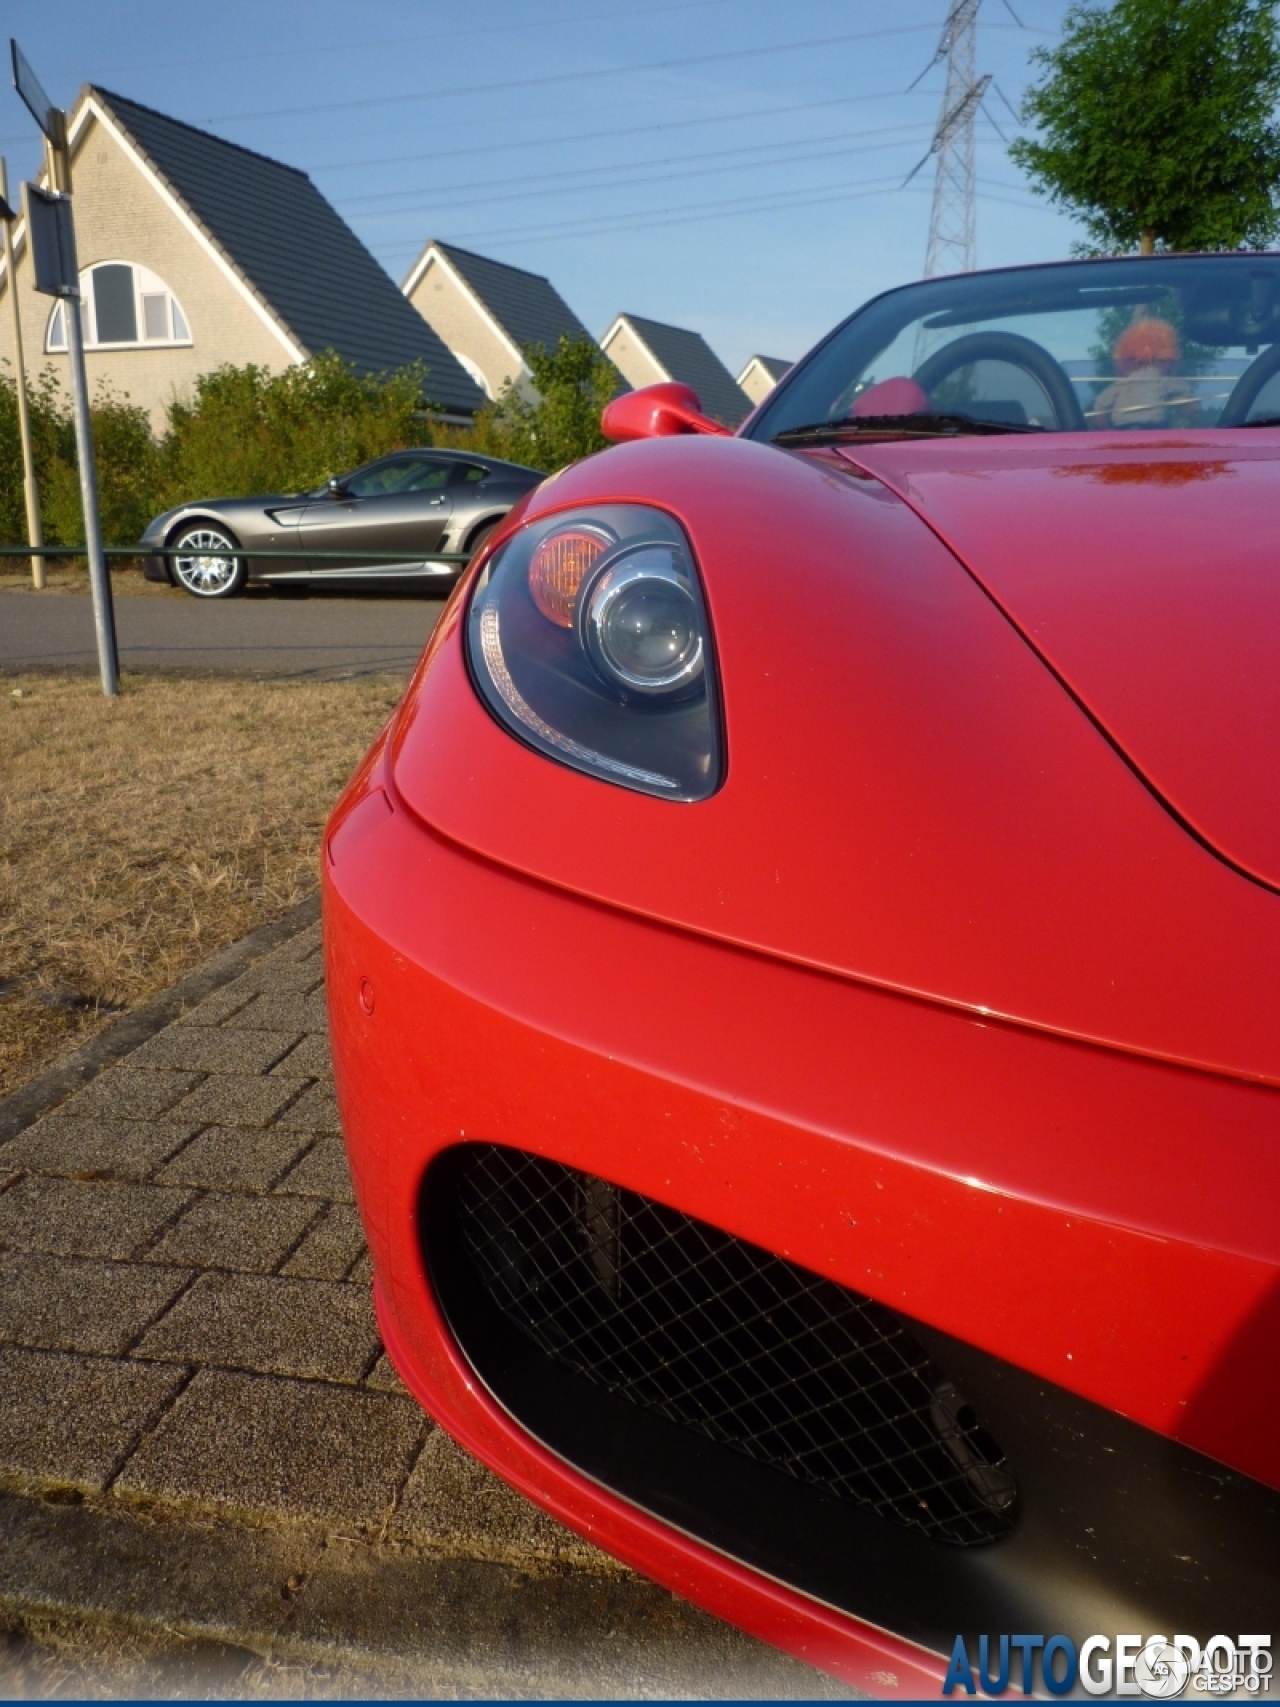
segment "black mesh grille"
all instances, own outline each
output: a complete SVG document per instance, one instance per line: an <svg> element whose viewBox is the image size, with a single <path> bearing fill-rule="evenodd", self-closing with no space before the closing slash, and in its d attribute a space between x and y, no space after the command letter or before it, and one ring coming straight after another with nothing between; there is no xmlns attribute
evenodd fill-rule
<svg viewBox="0 0 1280 1707"><path fill-rule="evenodd" d="M548 1356L629 1401L799 1479L953 1544L974 1544L999 1537L1012 1525L1017 1490L999 1449L956 1389L929 1359L902 1320L883 1306L762 1249L627 1190L510 1148L469 1144L456 1153L457 1211L466 1248L490 1297Z"/></svg>

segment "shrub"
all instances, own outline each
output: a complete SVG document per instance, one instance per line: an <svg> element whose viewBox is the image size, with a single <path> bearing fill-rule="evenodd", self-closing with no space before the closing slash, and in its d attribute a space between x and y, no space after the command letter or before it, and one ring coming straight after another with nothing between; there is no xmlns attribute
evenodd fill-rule
<svg viewBox="0 0 1280 1707"><path fill-rule="evenodd" d="M102 534L105 544L125 544L135 542L156 510L159 487L159 450L146 411L101 385L91 405L91 412ZM60 418L60 449L41 474L41 506L45 538L49 543L82 544L85 538L74 434L68 413Z"/></svg>
<svg viewBox="0 0 1280 1707"><path fill-rule="evenodd" d="M159 484L159 452L145 411L101 387L91 407L104 540L110 543L134 541L155 510ZM33 445L45 542L53 544L81 545L84 533L74 430L69 406L54 368L46 367L28 386ZM0 374L0 540L6 544L26 544L27 532L15 379L10 372Z"/></svg>
<svg viewBox="0 0 1280 1707"><path fill-rule="evenodd" d="M0 543L17 545L27 542L22 460L15 379L11 370L0 372ZM63 411L57 393L57 379L52 369L46 369L34 382L28 381L28 397L37 477L43 498L52 470L69 461L74 470L74 445L69 417Z"/></svg>
<svg viewBox="0 0 1280 1707"><path fill-rule="evenodd" d="M517 461L552 472L604 448L606 442L600 430L601 412L619 387L619 375L612 362L589 337L562 335L554 351L537 344L526 347L525 354L539 398L532 402L512 388L497 405L496 415L510 448L505 454Z"/></svg>
<svg viewBox="0 0 1280 1707"><path fill-rule="evenodd" d="M531 399L514 387L479 411L472 426L463 428L435 425L429 428L432 444L480 452L552 473L604 447L607 443L600 431L601 412L619 388L620 377L614 365L588 337L563 335L551 351L540 343L524 347L537 396Z"/></svg>
<svg viewBox="0 0 1280 1707"><path fill-rule="evenodd" d="M92 412L103 534L107 544L132 544L157 512L196 499L315 489L330 476L408 445L438 444L505 458L552 472L604 446L599 415L618 387L617 370L588 338L564 336L553 351L535 345L525 352L538 394L534 401L513 390L481 411L471 427L451 427L434 420L423 410L427 373L419 364L380 375L361 375L333 352L276 373L255 365L219 367L197 379L191 399L169 405L167 432L157 441L145 411L104 387L97 391ZM45 541L70 545L83 543L84 532L70 407L54 368L48 366L29 388ZM0 537L6 545L26 542L15 385L12 376L0 372Z"/></svg>
<svg viewBox="0 0 1280 1707"><path fill-rule="evenodd" d="M312 489L334 475L391 450L425 441L415 416L420 412L426 371L416 365L382 375L358 375L350 364L331 352L274 374L259 366L223 366L197 379L193 401L171 404L161 458L166 507L192 499Z"/></svg>

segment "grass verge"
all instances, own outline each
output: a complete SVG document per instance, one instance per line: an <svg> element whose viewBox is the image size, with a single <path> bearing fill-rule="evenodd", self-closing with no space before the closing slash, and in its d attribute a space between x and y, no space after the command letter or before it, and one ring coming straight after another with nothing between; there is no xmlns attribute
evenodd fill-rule
<svg viewBox="0 0 1280 1707"><path fill-rule="evenodd" d="M109 565L113 596L147 595L180 599L190 597L179 588L146 580L136 560L113 560ZM47 589L62 592L73 591L89 597L90 589L87 566L83 558L45 560L45 584ZM34 586L28 559L0 558L0 592L38 594Z"/></svg>
<svg viewBox="0 0 1280 1707"><path fill-rule="evenodd" d="M396 703L403 683L383 676L336 681L264 681L210 677L126 676L118 701L106 702L93 678L49 674L6 678L0 693L0 1095L8 1094L50 1060L86 1039L119 1012L145 1002L216 951L299 903L317 884L320 831L342 784Z"/></svg>

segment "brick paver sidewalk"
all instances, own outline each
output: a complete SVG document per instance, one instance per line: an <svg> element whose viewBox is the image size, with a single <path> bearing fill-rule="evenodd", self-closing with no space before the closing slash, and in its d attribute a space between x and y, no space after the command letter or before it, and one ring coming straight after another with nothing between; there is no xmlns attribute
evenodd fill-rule
<svg viewBox="0 0 1280 1707"><path fill-rule="evenodd" d="M381 1355L367 1287L367 1260L346 1172L329 1074L318 928L313 926L158 1034L0 1150L0 1473L24 1486L157 1496L379 1524L400 1505L428 1432Z"/></svg>
<svg viewBox="0 0 1280 1707"><path fill-rule="evenodd" d="M250 1535L274 1528L304 1561L278 1590L303 1602L319 1547L332 1570L336 1542L360 1548L360 1570L395 1566L403 1597L443 1593L438 1568L472 1561L505 1568L512 1583L541 1575L574 1605L575 1584L591 1585L606 1626L631 1620L667 1653L647 1687L688 1688L678 1650L689 1645L694 1670L717 1657L727 1692L810 1693L824 1682L663 1595L547 1519L453 1445L405 1394L380 1347L369 1296L369 1267L346 1168L330 1078L318 926L307 927L0 1147L0 1494L12 1496L0 1542L0 1592L14 1605L51 1603L82 1595L129 1616L173 1621L199 1604L199 1627L232 1631L261 1614L217 1608L218 1591L209 1535ZM157 1517L168 1523L165 1558L183 1555L171 1524L194 1522L202 1538L183 1593L101 1587L131 1548L159 1548ZM458 1671L457 1650L437 1681L450 1688L492 1684L469 1635L469 1670ZM99 1528L57 1531L57 1506L72 1503ZM341 1643L344 1618L331 1610L311 1630ZM439 1607L433 1628L418 1632L424 1664L441 1641ZM87 1544L102 1550L97 1578L79 1560ZM437 1576L404 1577L414 1558L429 1562ZM146 1517L152 1526L141 1539L119 1528ZM592 1688L611 1687L596 1669Z"/></svg>

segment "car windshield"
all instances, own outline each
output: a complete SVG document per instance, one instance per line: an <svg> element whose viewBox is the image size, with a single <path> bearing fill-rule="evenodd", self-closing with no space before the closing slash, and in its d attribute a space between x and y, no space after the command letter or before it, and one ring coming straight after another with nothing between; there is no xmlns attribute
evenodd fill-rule
<svg viewBox="0 0 1280 1707"><path fill-rule="evenodd" d="M747 431L751 438L797 442L896 430L927 433L972 430L1126 431L1280 423L1280 254L1132 258L964 275L915 284L875 299L842 325L790 374Z"/></svg>

